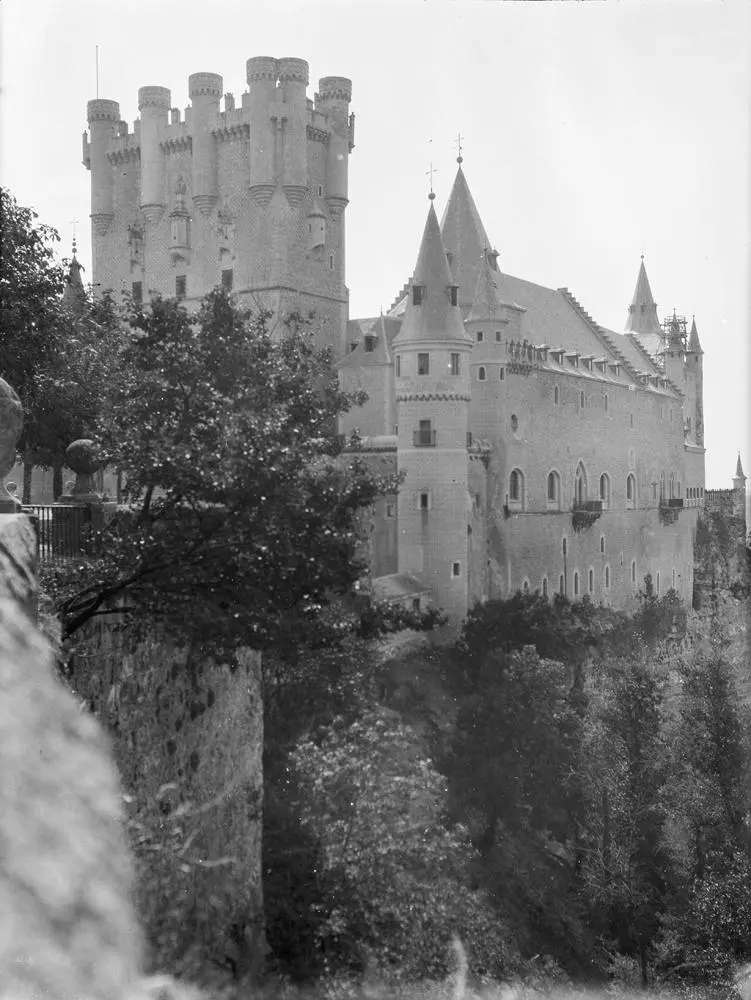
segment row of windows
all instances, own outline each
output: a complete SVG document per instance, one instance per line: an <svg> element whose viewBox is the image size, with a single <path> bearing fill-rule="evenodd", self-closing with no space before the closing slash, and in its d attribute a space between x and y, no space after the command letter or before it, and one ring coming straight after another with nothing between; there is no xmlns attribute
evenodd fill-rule
<svg viewBox="0 0 751 1000"><path fill-rule="evenodd" d="M177 275L175 278L175 297L180 300L185 299L187 295L187 275ZM131 295L136 306L143 304L143 286L142 281L136 281L132 283ZM233 268L221 270L221 287L227 291L232 291L233 287Z"/></svg>
<svg viewBox="0 0 751 1000"><path fill-rule="evenodd" d="M681 498L681 483L671 471L668 480L662 471L659 482L652 483L652 500L658 500L658 486L660 500ZM526 502L525 478L521 469L513 469L509 477L508 503L518 509L524 509ZM561 476L555 469L548 472L546 497L548 508L559 509L562 501ZM575 473L573 498L574 504L582 504L589 499L588 478L584 465L580 462ZM592 498L601 503L603 509L608 509L611 502L611 485L610 476L606 473L602 473L599 478L597 494ZM626 478L626 507L634 509L638 499L637 480L634 473L629 473Z"/></svg>
<svg viewBox="0 0 751 1000"><path fill-rule="evenodd" d="M586 577L581 576L578 569L574 570L572 578L572 595L574 599L581 598L586 593L591 596L595 591L595 570L590 567L587 572ZM608 591L611 587L611 574L610 565L605 565L602 576L603 588ZM631 562L630 573L630 578L632 589L636 590L637 578L637 565L635 560ZM566 575L559 574L557 593L567 596ZM549 585L547 576L542 577L540 592L544 598L549 596ZM654 581L655 594L659 596L661 592L661 575L658 569ZM672 589L676 589L677 576L675 568L672 568L671 585ZM530 582L525 579L522 586L523 593L530 593Z"/></svg>

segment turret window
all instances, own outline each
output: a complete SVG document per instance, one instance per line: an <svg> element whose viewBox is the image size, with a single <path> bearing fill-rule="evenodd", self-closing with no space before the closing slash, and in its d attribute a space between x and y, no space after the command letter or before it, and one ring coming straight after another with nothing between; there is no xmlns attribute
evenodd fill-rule
<svg viewBox="0 0 751 1000"><path fill-rule="evenodd" d="M509 506L515 509L522 509L524 505L524 476L520 469L514 469L511 473L509 479Z"/></svg>
<svg viewBox="0 0 751 1000"><path fill-rule="evenodd" d="M450 376L458 376L461 374L460 361L460 353L451 353L450 358Z"/></svg>
<svg viewBox="0 0 751 1000"><path fill-rule="evenodd" d="M401 355L396 355L395 362L395 373L396 377L401 377Z"/></svg>
<svg viewBox="0 0 751 1000"><path fill-rule="evenodd" d="M477 331L476 336L476 342L478 343L482 343L484 339L484 335L483 331Z"/></svg>
<svg viewBox="0 0 751 1000"><path fill-rule="evenodd" d="M427 376L430 372L430 357L429 353L418 353L417 360L417 372L418 376Z"/></svg>
<svg viewBox="0 0 751 1000"><path fill-rule="evenodd" d="M423 301L423 294L424 290L423 286L419 285L412 285L412 304L415 306L420 306Z"/></svg>
<svg viewBox="0 0 751 1000"><path fill-rule="evenodd" d="M452 285L449 288L449 294L450 302L452 306L458 306L458 286Z"/></svg>

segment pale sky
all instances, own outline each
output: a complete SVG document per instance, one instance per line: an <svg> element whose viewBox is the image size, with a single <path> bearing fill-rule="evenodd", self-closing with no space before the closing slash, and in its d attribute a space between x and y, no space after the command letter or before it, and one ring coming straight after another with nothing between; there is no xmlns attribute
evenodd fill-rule
<svg viewBox="0 0 751 1000"><path fill-rule="evenodd" d="M81 133L86 127L86 101L96 96L95 46L99 44L99 96L119 101L123 119L136 119L138 87L154 84L171 88L173 106L186 107L188 75L202 70L220 73L238 101L245 88L245 62L251 55L298 56L310 62L311 97L321 76L340 75L352 78L357 143L350 160L350 204L347 210L347 277L353 318L386 310L413 270L428 204L426 171L432 159L439 215L455 175L456 133L462 133L465 174L489 235L497 246L501 270L552 287L567 286L599 324L621 331L643 253L660 318L673 309L696 320L704 352L707 486L729 488L739 448L747 474L751 475L751 434L748 398L751 381L750 215L749 122L751 115L751 5L744 0L519 3L423 0L272 0L203 0L5 0L0 5L2 68L0 102L0 182L63 236L62 253L68 256L75 217L80 258L90 274L89 175L81 164Z"/></svg>

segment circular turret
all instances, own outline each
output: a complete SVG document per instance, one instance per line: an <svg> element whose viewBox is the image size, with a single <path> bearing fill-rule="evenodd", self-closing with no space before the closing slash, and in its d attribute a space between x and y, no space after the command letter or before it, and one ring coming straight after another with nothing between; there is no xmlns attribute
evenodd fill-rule
<svg viewBox="0 0 751 1000"><path fill-rule="evenodd" d="M297 83L307 87L309 80L309 66L307 61L302 59L291 57L286 57L278 60L278 79L284 86L288 83Z"/></svg>
<svg viewBox="0 0 751 1000"><path fill-rule="evenodd" d="M167 113L171 106L171 93L169 89L159 86L146 86L139 88L138 94L138 108L140 112L146 109L155 109Z"/></svg>
<svg viewBox="0 0 751 1000"><path fill-rule="evenodd" d="M96 122L110 122L116 124L120 121L120 114L119 103L115 101L104 99L94 99L87 102L87 119L89 123Z"/></svg>
<svg viewBox="0 0 751 1000"><path fill-rule="evenodd" d="M195 98L206 97L214 98L217 102L223 94L223 79L221 75L207 72L193 73L189 77L189 95L192 102Z"/></svg>
<svg viewBox="0 0 751 1000"><path fill-rule="evenodd" d="M249 85L255 82L264 81L272 81L275 85L278 71L278 63L276 59L272 57L259 56L248 59L246 65L246 78Z"/></svg>
<svg viewBox="0 0 751 1000"><path fill-rule="evenodd" d="M319 99L323 103L328 103L335 100L348 104L351 102L352 90L352 81L347 78L335 76L320 78L318 88Z"/></svg>

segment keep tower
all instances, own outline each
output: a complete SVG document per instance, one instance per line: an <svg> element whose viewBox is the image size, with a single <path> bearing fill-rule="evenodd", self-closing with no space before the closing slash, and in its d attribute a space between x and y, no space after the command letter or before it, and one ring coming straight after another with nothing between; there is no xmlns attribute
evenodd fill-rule
<svg viewBox="0 0 751 1000"><path fill-rule="evenodd" d="M472 341L464 326L458 300L458 287L453 281L432 200L415 269L410 285L403 325L393 342L397 415L397 463L404 476L398 499L399 547L398 572L418 577L431 589L434 602L456 623L466 616L468 601L468 545L467 530L469 505L467 449L470 392L469 369Z"/></svg>
<svg viewBox="0 0 751 1000"><path fill-rule="evenodd" d="M172 91L162 86L144 86L138 92L139 117L130 132L116 101L99 99L88 102L88 132L83 135L83 163L91 172L93 282L97 294L108 290L146 300L151 292L184 298L190 308L217 284L232 290L244 305L262 304L280 318L294 311L314 313L319 343L344 351L349 294L345 283L345 210L348 203L348 157L354 145L354 116L350 113L351 81L339 76L321 77L315 97L308 98L309 68L305 59L260 56L249 59L246 66L247 89L237 107L233 94L224 92L224 80L218 73L196 72L188 80L189 107L173 107Z"/></svg>

